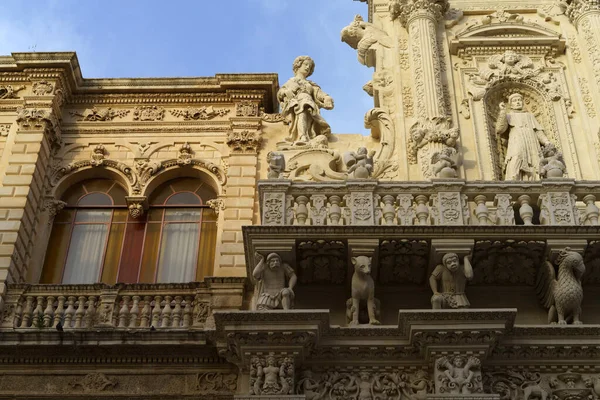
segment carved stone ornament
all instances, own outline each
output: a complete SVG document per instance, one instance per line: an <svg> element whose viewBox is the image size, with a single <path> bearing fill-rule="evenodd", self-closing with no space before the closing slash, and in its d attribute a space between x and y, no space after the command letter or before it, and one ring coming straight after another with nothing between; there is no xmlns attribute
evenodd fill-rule
<svg viewBox="0 0 600 400"><path fill-rule="evenodd" d="M347 168L348 178L353 179L367 179L371 177L373 172L374 164L373 158L376 152L374 150L368 151L366 147L359 147L355 153L354 151L344 152L343 158L346 168Z"/></svg>
<svg viewBox="0 0 600 400"><path fill-rule="evenodd" d="M375 49L378 44L386 48L393 47L392 39L388 36L386 32L378 28L371 23L364 21L360 15L356 15L353 22L341 30L341 39L351 47L357 50L358 54L358 59L360 63L368 67L373 67L375 64Z"/></svg>
<svg viewBox="0 0 600 400"><path fill-rule="evenodd" d="M256 356L251 358L250 375L250 386L249 391L250 395L261 396L292 395L294 390L294 361L292 357L271 353L265 357Z"/></svg>
<svg viewBox="0 0 600 400"><path fill-rule="evenodd" d="M210 208L214 210L215 214L218 216L220 212L221 211L225 209L225 202L222 198L218 198L216 199L212 199L207 201L206 203Z"/></svg>
<svg viewBox="0 0 600 400"><path fill-rule="evenodd" d="M56 126L56 119L50 111L45 109L41 109L19 108L17 111L17 117L16 121L22 129L41 129L45 128L48 124L51 126Z"/></svg>
<svg viewBox="0 0 600 400"><path fill-rule="evenodd" d="M437 309L452 308L450 309L469 308L470 304L465 293L466 286L467 282L472 280L474 275L469 256L465 257L462 266L459 257L456 253L448 253L443 256L441 264L437 265L431 275L429 282L433 295L431 299L432 308Z"/></svg>
<svg viewBox="0 0 600 400"><path fill-rule="evenodd" d="M67 204L66 202L52 198L47 198L44 202L43 209L48 211L49 217L49 224L51 224L54 218Z"/></svg>
<svg viewBox="0 0 600 400"><path fill-rule="evenodd" d="M231 393L236 391L237 387L237 375L233 373L213 372L205 372L197 374L196 379L196 390L203 394L208 394Z"/></svg>
<svg viewBox="0 0 600 400"><path fill-rule="evenodd" d="M541 148L542 156L540 161L539 172L540 176L545 179L560 178L564 177L566 171L566 167L562 153L556 149L556 147L551 142Z"/></svg>
<svg viewBox="0 0 600 400"><path fill-rule="evenodd" d="M215 108L212 106L201 106L203 107L196 108L178 109L170 110L170 112L174 117L181 118L185 120L208 120L220 116L220 117L224 116L231 111L227 108Z"/></svg>
<svg viewBox="0 0 600 400"><path fill-rule="evenodd" d="M318 240L316 241L304 241L299 243L297 247L298 257L298 275L300 283L305 284L309 283L326 284L341 284L346 281L347 265L347 249L344 243L340 241L330 241Z"/></svg>
<svg viewBox="0 0 600 400"><path fill-rule="evenodd" d="M450 126L451 122L448 118L438 117L421 119L411 127L408 148L408 156L410 164L420 164L424 178L432 178L434 175L434 171L438 171L438 176L443 171L444 175L452 175L456 176L456 163L458 155L455 151L450 155L447 154L446 148L455 148L459 136L459 132L458 128ZM433 160L436 164L435 169L432 165ZM448 169L453 169L454 173L449 172ZM434 157L437 152L438 156Z"/></svg>
<svg viewBox="0 0 600 400"><path fill-rule="evenodd" d="M285 198L285 193L266 193L263 195L262 212L262 225L285 225L285 214L284 210Z"/></svg>
<svg viewBox="0 0 600 400"><path fill-rule="evenodd" d="M426 370L418 370L413 373L406 372L401 370L374 371L363 369L359 371L348 371L328 370L321 373L316 373L307 369L302 371L296 387L297 393L304 395L307 400L378 399L426 399L433 391L434 385Z"/></svg>
<svg viewBox="0 0 600 400"><path fill-rule="evenodd" d="M389 7L390 16L392 20L399 19L402 25L406 26L411 18L421 13L430 15L437 20L440 20L442 17L450 8L448 0L390 0Z"/></svg>
<svg viewBox="0 0 600 400"><path fill-rule="evenodd" d="M193 156L193 152L191 147L188 142L185 142L179 149L178 151L177 164L181 166L190 165L192 161Z"/></svg>
<svg viewBox="0 0 600 400"><path fill-rule="evenodd" d="M427 242L423 240L404 240L384 240L380 242L379 251L378 282L384 284L422 284L425 282L429 259L430 248Z"/></svg>
<svg viewBox="0 0 600 400"><path fill-rule="evenodd" d="M51 83L47 81L41 81L39 82L35 82L32 87L32 91L34 94L39 96L52 94L54 90L54 85Z"/></svg>
<svg viewBox="0 0 600 400"><path fill-rule="evenodd" d="M72 388L80 387L87 393L100 392L115 388L117 385L117 381L108 378L105 374L96 372L88 374L80 380L75 382L69 383Z"/></svg>
<svg viewBox="0 0 600 400"><path fill-rule="evenodd" d="M481 362L479 358L472 356L455 355L453 356L443 356L436 360L435 365L435 386L437 394L445 394L464 395L482 393L483 391L481 368Z"/></svg>
<svg viewBox="0 0 600 400"><path fill-rule="evenodd" d="M267 175L268 179L277 179L282 178L286 167L284 154L280 152L274 152L272 151L267 154L268 171Z"/></svg>
<svg viewBox="0 0 600 400"><path fill-rule="evenodd" d="M241 117L255 117L259 115L259 107L258 103L249 101L244 101L235 104L236 116Z"/></svg>
<svg viewBox="0 0 600 400"><path fill-rule="evenodd" d="M262 140L260 132L254 131L244 131L240 132L234 131L228 134L226 143L231 149L233 153L252 153L257 152L260 147Z"/></svg>
<svg viewBox="0 0 600 400"><path fill-rule="evenodd" d="M255 258L256 265L253 271L253 276L256 282L253 300L253 309L261 311L280 309L288 310L293 308L294 298L294 287L297 281L297 277L292 267L288 264L283 262L281 256L276 253L269 253L266 258L257 252Z"/></svg>
<svg viewBox="0 0 600 400"><path fill-rule="evenodd" d="M159 106L139 106L134 109L133 116L133 120L138 121L161 121L164 119L165 109Z"/></svg>
<svg viewBox="0 0 600 400"><path fill-rule="evenodd" d="M374 281L371 275L371 268L372 258L365 256L358 256L351 259L354 268L354 272L352 277L351 296L346 302L347 316L347 323L350 325L366 324L373 325L380 325L379 319L380 305L379 300L375 298L375 286Z"/></svg>
<svg viewBox="0 0 600 400"><path fill-rule="evenodd" d="M17 98L17 93L20 91L25 89L25 86L21 85L21 86L14 87L11 85L0 85L0 100L7 99Z"/></svg>
<svg viewBox="0 0 600 400"><path fill-rule="evenodd" d="M107 152L105 148L102 144L97 144L99 145L96 145L92 152L90 163L93 166L101 166L106 158Z"/></svg>
<svg viewBox="0 0 600 400"><path fill-rule="evenodd" d="M139 219L140 217L144 215L145 211L147 208L147 198L144 196L127 196L126 201L131 218L135 219Z"/></svg>
<svg viewBox="0 0 600 400"><path fill-rule="evenodd" d="M109 107L107 108L101 109L95 107L81 111L71 111L70 114L75 117L79 117L78 121L94 122L99 121L111 121L116 118L122 118L129 114L130 110L116 110Z"/></svg>
<svg viewBox="0 0 600 400"><path fill-rule="evenodd" d="M4 137L8 136L9 132L10 132L11 124L0 124L0 136Z"/></svg>
<svg viewBox="0 0 600 400"><path fill-rule="evenodd" d="M567 5L564 11L565 14L575 25L583 15L589 12L600 12L600 3L596 0L568 0L560 3Z"/></svg>
<svg viewBox="0 0 600 400"><path fill-rule="evenodd" d="M194 323L202 324L206 323L207 319L211 314L211 310L210 303L205 301L201 301L200 297L197 295L193 312L194 319Z"/></svg>
<svg viewBox="0 0 600 400"><path fill-rule="evenodd" d="M499 394L501 400L524 399L536 398L544 400L550 398L548 391L542 387L542 375L536 372L532 372L525 370L518 370L512 369L505 372L488 372L483 375L483 385L485 393Z"/></svg>
<svg viewBox="0 0 600 400"><path fill-rule="evenodd" d="M537 279L536 288L539 299L543 306L549 309L548 316L548 323L556 323L563 325L569 323L578 324L582 324L581 318L581 305L583 298L583 291L581 283L585 270L585 265L582 257L579 253L572 251L568 247L560 252L556 262L558 265L558 276L557 278L554 265L549 261L539 270Z"/></svg>

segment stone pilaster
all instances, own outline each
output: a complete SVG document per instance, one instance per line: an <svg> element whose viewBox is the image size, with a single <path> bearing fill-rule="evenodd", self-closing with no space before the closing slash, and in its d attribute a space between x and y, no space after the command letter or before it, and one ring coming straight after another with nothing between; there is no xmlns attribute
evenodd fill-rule
<svg viewBox="0 0 600 400"><path fill-rule="evenodd" d="M48 216L40 212L48 205L44 197L46 172L50 161L52 144L60 141L60 128L50 100L47 107L40 107L44 102L38 101L35 108L26 106L18 109L16 119L18 127L13 144L5 149L8 162L5 175L0 183L0 232L2 236L0 259L0 282L14 282L25 281L29 272L35 240L40 226L45 226L39 218Z"/></svg>

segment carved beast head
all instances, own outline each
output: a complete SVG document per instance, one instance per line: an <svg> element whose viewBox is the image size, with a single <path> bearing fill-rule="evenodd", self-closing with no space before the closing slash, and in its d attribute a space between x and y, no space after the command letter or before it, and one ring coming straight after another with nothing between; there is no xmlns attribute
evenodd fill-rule
<svg viewBox="0 0 600 400"><path fill-rule="evenodd" d="M352 263L354 266L355 272L367 275L370 274L371 270L371 264L372 260L371 257L363 256L359 256L355 257L352 257Z"/></svg>

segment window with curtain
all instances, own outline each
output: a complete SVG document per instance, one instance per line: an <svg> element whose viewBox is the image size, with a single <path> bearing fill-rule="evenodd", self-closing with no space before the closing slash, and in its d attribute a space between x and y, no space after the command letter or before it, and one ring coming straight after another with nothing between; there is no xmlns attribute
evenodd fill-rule
<svg viewBox="0 0 600 400"><path fill-rule="evenodd" d="M41 283L61 283L68 284L101 282L112 284L117 282L134 283L171 283L201 280L212 271L215 256L216 236L216 213L206 205L206 200L217 197L214 191L199 179L181 178L166 183L156 189L150 198L150 208L142 218L136 220L129 216L125 200L126 191L113 181L101 179L82 182L69 190L62 198L68 204L55 218L42 276Z"/></svg>

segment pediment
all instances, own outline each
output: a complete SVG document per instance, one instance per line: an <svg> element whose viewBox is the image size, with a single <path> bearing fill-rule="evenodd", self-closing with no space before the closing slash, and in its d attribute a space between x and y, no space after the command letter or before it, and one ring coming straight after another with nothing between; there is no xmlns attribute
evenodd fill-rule
<svg viewBox="0 0 600 400"><path fill-rule="evenodd" d="M565 50L566 41L561 34L549 29L534 23L522 21L506 21L497 23L479 24L472 26L457 34L450 42L450 50L452 54L458 54L459 50L469 48L477 47L477 48L490 46L497 47L543 47L547 47L553 50L555 54L562 54Z"/></svg>

